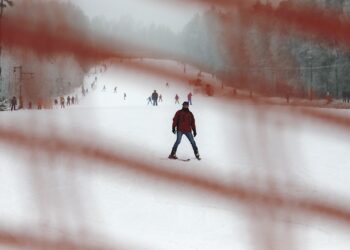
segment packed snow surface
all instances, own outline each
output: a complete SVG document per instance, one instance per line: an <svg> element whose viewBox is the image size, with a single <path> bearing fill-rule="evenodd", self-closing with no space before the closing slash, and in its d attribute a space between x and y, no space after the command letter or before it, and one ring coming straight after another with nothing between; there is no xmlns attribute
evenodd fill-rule
<svg viewBox="0 0 350 250"><path fill-rule="evenodd" d="M94 74L94 70L86 75L84 86L89 90L84 98L80 88L70 95L78 95L79 103L62 109L57 105L51 110L24 110L0 113L0 126L45 136L56 135L71 141L91 145L159 166L163 168L200 176L228 184L238 183L297 197L317 197L325 201L349 205L349 133L300 116L288 115L288 107L279 106L259 108L248 102L222 100L220 96L209 97L201 94L190 86L175 80L155 75L147 75L127 68L121 63L113 63L105 71ZM16 231L34 230L41 234L58 235L65 232L75 235L93 234L97 241L128 245L135 249L256 249L265 243L261 238L272 236L279 249L285 249L284 244L293 243L290 249L331 250L348 250L350 246L349 227L317 216L288 214L271 216L261 208L243 204L237 200L230 201L180 185L169 184L160 179L149 179L115 166L107 166L97 160L77 158L58 153L48 153L3 142L0 146L0 228ZM172 119L189 92L193 92L193 104L190 108L196 118L197 132L196 142L203 160L196 160L187 138L183 137L177 153L178 157L192 160L185 162L167 159L176 136L171 131ZM183 66L175 62L150 60L146 62L183 72ZM157 107L146 103L154 90L164 97ZM196 77L198 70L188 67L186 74ZM349 110L333 110L338 114L349 115ZM180 104L175 104L175 94L180 95ZM203 73L203 78L213 80L212 76ZM265 232L269 229L276 230L275 234ZM90 88L96 76L95 89Z"/></svg>

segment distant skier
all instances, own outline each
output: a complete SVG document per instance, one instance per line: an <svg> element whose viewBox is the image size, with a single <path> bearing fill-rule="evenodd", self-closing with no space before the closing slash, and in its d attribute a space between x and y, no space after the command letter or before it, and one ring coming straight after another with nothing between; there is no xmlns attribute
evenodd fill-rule
<svg viewBox="0 0 350 250"><path fill-rule="evenodd" d="M152 96L153 106L158 106L158 94L155 89L154 92L153 91L151 98Z"/></svg>
<svg viewBox="0 0 350 250"><path fill-rule="evenodd" d="M67 98L67 106L70 106L71 102L71 99L69 95Z"/></svg>
<svg viewBox="0 0 350 250"><path fill-rule="evenodd" d="M42 101L43 100L39 99L37 101L37 109L40 110L41 110L43 105L42 106Z"/></svg>
<svg viewBox="0 0 350 250"><path fill-rule="evenodd" d="M175 104L181 104L179 102L179 98L178 94L176 94L175 99Z"/></svg>
<svg viewBox="0 0 350 250"><path fill-rule="evenodd" d="M236 88L233 88L232 93L234 96L237 95L237 92Z"/></svg>
<svg viewBox="0 0 350 250"><path fill-rule="evenodd" d="M60 98L60 100L61 108L65 108L65 99L62 95Z"/></svg>
<svg viewBox="0 0 350 250"><path fill-rule="evenodd" d="M147 99L148 100L147 105L152 104L152 99L150 95Z"/></svg>
<svg viewBox="0 0 350 250"><path fill-rule="evenodd" d="M342 100L345 104L346 100L347 92L343 91L342 94Z"/></svg>
<svg viewBox="0 0 350 250"><path fill-rule="evenodd" d="M83 85L82 88L82 95L85 96L86 92L85 88L84 87Z"/></svg>
<svg viewBox="0 0 350 250"><path fill-rule="evenodd" d="M17 108L22 109L23 109L23 97L21 96L19 96L19 107Z"/></svg>
<svg viewBox="0 0 350 250"><path fill-rule="evenodd" d="M332 97L330 93L330 92L327 91L326 96L325 94L326 104L330 104L332 101Z"/></svg>
<svg viewBox="0 0 350 250"><path fill-rule="evenodd" d="M71 102L73 106L75 103L75 99L73 95L71 98Z"/></svg>
<svg viewBox="0 0 350 250"><path fill-rule="evenodd" d="M187 96L189 104L192 105L192 93L190 92Z"/></svg>
<svg viewBox="0 0 350 250"><path fill-rule="evenodd" d="M124 96L124 100L126 100L127 95L126 94L125 92L123 98Z"/></svg>
<svg viewBox="0 0 350 250"><path fill-rule="evenodd" d="M117 93L117 87L114 88L114 93Z"/></svg>
<svg viewBox="0 0 350 250"><path fill-rule="evenodd" d="M196 130L195 119L193 114L189 109L189 103L184 101L182 109L177 111L173 119L172 130L173 134L177 134L177 138L175 143L169 156L169 159L177 159L176 152L179 145L184 134L187 137L191 144L195 155L198 160L200 160L200 156L198 152L198 149L195 142L194 138L197 134ZM193 130L193 136L192 134L191 130L192 132Z"/></svg>
<svg viewBox="0 0 350 250"><path fill-rule="evenodd" d="M158 102L163 102L162 95L160 93Z"/></svg>
<svg viewBox="0 0 350 250"><path fill-rule="evenodd" d="M55 103L53 104L58 105L58 101L55 97L54 102Z"/></svg>
<svg viewBox="0 0 350 250"><path fill-rule="evenodd" d="M11 100L11 111L16 110L17 100L17 99L14 95Z"/></svg>
<svg viewBox="0 0 350 250"><path fill-rule="evenodd" d="M168 88L169 87L169 83L167 81L166 83L166 87Z"/></svg>

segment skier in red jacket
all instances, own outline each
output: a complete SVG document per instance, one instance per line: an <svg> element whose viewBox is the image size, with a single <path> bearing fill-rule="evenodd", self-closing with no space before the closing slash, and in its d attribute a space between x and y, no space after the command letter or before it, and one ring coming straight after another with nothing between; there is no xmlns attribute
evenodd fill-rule
<svg viewBox="0 0 350 250"><path fill-rule="evenodd" d="M172 130L172 132L177 134L177 138L175 143L169 156L169 159L177 159L176 154L177 148L181 141L183 134L187 137L191 144L194 151L194 153L197 159L200 160L200 155L199 157L198 149L194 140L194 137L197 135L196 130L195 119L193 115L189 110L189 105L188 101L183 103L183 107L182 109L177 111L173 119ZM192 133L192 129L193 131L193 136Z"/></svg>

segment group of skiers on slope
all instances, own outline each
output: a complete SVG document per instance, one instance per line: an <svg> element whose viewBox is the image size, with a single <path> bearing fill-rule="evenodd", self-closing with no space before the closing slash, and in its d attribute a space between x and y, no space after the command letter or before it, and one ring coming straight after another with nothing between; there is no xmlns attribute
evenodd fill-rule
<svg viewBox="0 0 350 250"><path fill-rule="evenodd" d="M118 93L118 89L116 85L113 90L113 93L117 94ZM123 95L123 99L126 100L127 95L124 91ZM103 92L105 92L107 88L106 88L105 84L102 89Z"/></svg>
<svg viewBox="0 0 350 250"><path fill-rule="evenodd" d="M146 99L148 100L147 105L152 104L154 105L152 106L158 106L159 101L160 102L163 102L163 98L161 94L158 94L156 90L154 90L154 92ZM190 104L188 105L192 105L192 97L193 95L190 91L187 96L187 102ZM181 99L177 93L175 96L175 104L180 104L179 100Z"/></svg>
<svg viewBox="0 0 350 250"><path fill-rule="evenodd" d="M23 109L24 107L24 102L22 96L20 96L18 100L16 96L13 96L10 100L10 109L11 111L15 111L19 109ZM36 102L37 108L38 109L42 109L44 101L42 99L38 98ZM28 104L28 109L32 109L33 108L33 104L32 101L29 101ZM49 105L46 106L52 106L47 102L44 102Z"/></svg>
<svg viewBox="0 0 350 250"><path fill-rule="evenodd" d="M97 86L96 83L97 85L97 78L96 76L94 80L91 84L91 90L96 90ZM84 96L88 93L88 89L87 88L85 89L83 85L82 90L83 97ZM113 93L117 94L118 92L118 88L116 85L113 90ZM105 92L107 89L106 85L103 85L102 91ZM127 95L124 91L123 95L123 99L126 100Z"/></svg>
<svg viewBox="0 0 350 250"><path fill-rule="evenodd" d="M158 94L156 90L154 90L154 92L147 98L148 102L147 105L151 104L150 103L154 105L152 106L158 106L158 102L163 102L163 99L161 94Z"/></svg>
<svg viewBox="0 0 350 250"><path fill-rule="evenodd" d="M13 111L17 110L18 109L22 109L23 107L23 100L22 96L19 97L19 101L16 96L14 96L9 100L10 104L10 110ZM32 107L32 103L30 101L28 104L29 109L33 108ZM41 108L40 103L40 101L38 101L38 109ZM17 106L18 104L18 108Z"/></svg>
<svg viewBox="0 0 350 250"><path fill-rule="evenodd" d="M345 103L349 103L350 101L350 91L343 91L342 94L342 101Z"/></svg>
<svg viewBox="0 0 350 250"><path fill-rule="evenodd" d="M190 104L188 105L192 105L192 97L193 95L190 91L187 96L187 102ZM176 94L175 97L175 104L179 104L179 100L180 98L178 94Z"/></svg>
<svg viewBox="0 0 350 250"><path fill-rule="evenodd" d="M177 111L173 117L172 128L172 132L177 136L168 159L177 159L176 152L179 145L181 142L183 134L187 137L191 144L196 158L200 161L200 156L198 150L198 148L194 139L197 134L195 120L193 113L189 109L190 102L185 101L182 105L182 109ZM76 95L74 96L68 96L65 101L64 95L60 97L60 102L61 108L65 108L65 102L67 106L77 104L78 102L78 96ZM17 98L14 96L11 100L11 111L16 109L17 102ZM158 98L159 98L158 94L155 90L152 95L153 105L157 105ZM58 105L58 101L56 98L54 101L55 105ZM38 109L41 109L41 103L38 103ZM30 110L32 105L30 102L29 106Z"/></svg>
<svg viewBox="0 0 350 250"><path fill-rule="evenodd" d="M192 146L194 153L195 157L199 160L201 159L199 153L198 148L194 139L197 135L196 125L195 120L193 113L189 109L189 105L192 105L192 98L193 94L190 92L187 96L187 101L183 102L182 109L176 112L172 122L172 131L176 136L176 140L173 146L170 154L168 158L171 159L177 159L176 153L179 145L181 142L183 135L187 137ZM151 96L147 97L148 104L152 103L154 107L157 106L159 102L163 101L162 95L158 94L156 90L154 90ZM175 96L175 104L179 103L179 98L180 100L178 93ZM165 87L169 87L169 83L167 82ZM193 130L193 135L192 133Z"/></svg>
<svg viewBox="0 0 350 250"><path fill-rule="evenodd" d="M67 98L66 98L63 96L62 95L59 99L60 106L61 108L65 108L66 104L68 106L76 104L78 104L78 96L77 94L74 96L67 96ZM56 105L58 105L58 101L56 98L54 101L55 106Z"/></svg>

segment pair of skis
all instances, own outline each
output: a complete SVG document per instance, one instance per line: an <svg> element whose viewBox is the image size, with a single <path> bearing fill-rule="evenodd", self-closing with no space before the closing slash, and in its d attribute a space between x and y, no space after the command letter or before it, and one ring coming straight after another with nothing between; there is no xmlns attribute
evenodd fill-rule
<svg viewBox="0 0 350 250"><path fill-rule="evenodd" d="M191 160L191 158L167 158L171 160L176 160L180 161L187 162ZM196 158L198 157L192 159L202 160L201 159L200 157Z"/></svg>

